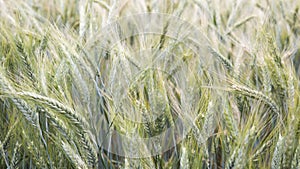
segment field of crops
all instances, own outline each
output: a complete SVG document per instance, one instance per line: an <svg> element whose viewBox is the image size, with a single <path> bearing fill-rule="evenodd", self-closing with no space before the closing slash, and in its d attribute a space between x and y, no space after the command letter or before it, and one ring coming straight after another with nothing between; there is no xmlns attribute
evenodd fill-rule
<svg viewBox="0 0 300 169"><path fill-rule="evenodd" d="M300 0L47 0L0 0L0 168L14 169L56 168L143 169L199 169L203 168L216 169L269 168L276 169L300 169L300 21Z"/></svg>

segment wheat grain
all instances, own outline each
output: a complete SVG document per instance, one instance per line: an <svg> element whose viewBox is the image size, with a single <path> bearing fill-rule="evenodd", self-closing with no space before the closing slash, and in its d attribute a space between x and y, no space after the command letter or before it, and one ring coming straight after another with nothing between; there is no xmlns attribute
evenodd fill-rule
<svg viewBox="0 0 300 169"><path fill-rule="evenodd" d="M85 151L86 151L87 157L87 161L89 165L87 166L94 168L96 167L96 164L97 154L94 148L92 147L94 147L91 143L89 139L86 134L86 133L81 132L81 144L82 144Z"/></svg>
<svg viewBox="0 0 300 169"><path fill-rule="evenodd" d="M180 165L180 169L188 169L190 168L189 164L188 153L186 147L182 146L181 149Z"/></svg>
<svg viewBox="0 0 300 169"><path fill-rule="evenodd" d="M232 142L236 142L237 140L238 132L237 127L235 121L232 117L232 114L227 111L229 110L225 110L223 114L225 122L225 124L227 128L229 131L230 137L232 138L231 140Z"/></svg>
<svg viewBox="0 0 300 169"><path fill-rule="evenodd" d="M290 168L291 164L292 161L295 154L294 152L295 144L297 145L298 144L297 141L298 141L295 136L296 136L294 125L296 124L295 121L295 119L292 119L290 122L291 124L288 129L287 133L284 139L285 139L284 145L285 147L285 151L284 156L285 158L283 162L283 168L286 169Z"/></svg>
<svg viewBox="0 0 300 169"><path fill-rule="evenodd" d="M211 52L213 56L217 57L228 70L233 70L233 66L231 62L224 56L215 50L214 48L210 47L209 46L210 52Z"/></svg>
<svg viewBox="0 0 300 169"><path fill-rule="evenodd" d="M75 168L80 169L88 169L88 166L87 165L81 157L74 151L73 150L69 144L62 141L62 146L65 153L71 160L74 165Z"/></svg>
<svg viewBox="0 0 300 169"><path fill-rule="evenodd" d="M272 156L271 168L273 169L277 169L281 168L282 163L283 149L284 138L280 135L279 134L279 138L276 145L274 152Z"/></svg>
<svg viewBox="0 0 300 169"><path fill-rule="evenodd" d="M300 167L300 159L299 161L300 157L300 147L298 143L298 146L297 146L295 151L293 160L292 161L291 168L295 169Z"/></svg>
<svg viewBox="0 0 300 169"><path fill-rule="evenodd" d="M20 145L17 141L16 144L15 144L11 160L10 165L11 163L11 168L17 168L17 164L19 163L20 159L20 151L21 143Z"/></svg>

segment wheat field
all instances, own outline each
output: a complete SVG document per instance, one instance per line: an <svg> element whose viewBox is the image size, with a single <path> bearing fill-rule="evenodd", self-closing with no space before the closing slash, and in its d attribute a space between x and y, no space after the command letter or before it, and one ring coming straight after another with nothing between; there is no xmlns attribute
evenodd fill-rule
<svg viewBox="0 0 300 169"><path fill-rule="evenodd" d="M0 0L0 168L19 169L51 168L148 169L198 169L202 168L217 169L270 168L275 169L300 169L300 22L300 0L104 0Z"/></svg>

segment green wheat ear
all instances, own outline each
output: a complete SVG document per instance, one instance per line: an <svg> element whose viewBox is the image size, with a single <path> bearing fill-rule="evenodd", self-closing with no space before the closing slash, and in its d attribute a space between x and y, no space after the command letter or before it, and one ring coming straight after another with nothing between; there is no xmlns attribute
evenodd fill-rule
<svg viewBox="0 0 300 169"><path fill-rule="evenodd" d="M272 110L275 114L280 115L280 109L277 105L275 101L271 98L267 96L259 91L254 90L244 86L234 85L233 84L231 88L236 91L239 92L244 95L250 97L263 100L268 105L269 105Z"/></svg>

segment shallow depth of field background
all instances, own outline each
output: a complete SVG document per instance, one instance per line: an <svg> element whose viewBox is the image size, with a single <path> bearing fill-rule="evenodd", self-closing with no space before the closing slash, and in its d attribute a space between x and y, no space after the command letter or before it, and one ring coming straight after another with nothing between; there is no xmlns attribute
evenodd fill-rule
<svg viewBox="0 0 300 169"><path fill-rule="evenodd" d="M192 169L205 168L217 169L226 168L271 168L300 169L300 164L300 79L300 21L300 0L154 0L22 0L18 1L0 0L0 168L125 168L171 168Z"/></svg>

